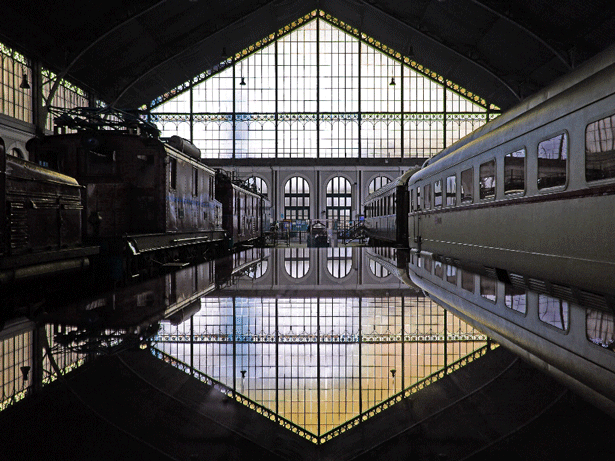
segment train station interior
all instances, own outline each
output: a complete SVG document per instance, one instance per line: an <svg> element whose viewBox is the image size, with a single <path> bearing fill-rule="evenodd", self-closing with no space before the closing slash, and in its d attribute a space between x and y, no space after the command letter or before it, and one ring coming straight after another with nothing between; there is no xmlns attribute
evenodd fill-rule
<svg viewBox="0 0 615 461"><path fill-rule="evenodd" d="M601 458L615 454L615 397L612 385L586 384L587 369L566 375L542 356L489 334L499 327L456 315L450 289L435 284L434 294L418 282L434 276L474 295L457 302L463 306L495 299L513 310L538 310L543 298L567 311L561 322L582 318L598 332L591 336L588 325L583 349L599 344L614 365L615 291L575 304L586 292L576 286L565 292L550 280L514 279L496 269L457 267L454 258L427 258L394 244L374 247L365 226L367 197L404 175L493 121L520 113L558 93L557 84L576 72L590 74L615 45L615 6L610 0L421 0L405 2L386 0L151 0L92 2L3 1L0 35L0 188L8 188L12 157L27 171L52 170L50 182L80 182L53 172L67 166L36 153L33 141L88 130L116 130L165 142L178 136L198 151L198 161L209 172L220 171L268 203L267 230L256 243L217 245L195 264L153 257L160 270L103 283L86 271L36 275L4 271L17 241L7 222L42 205L28 197L29 188L17 186L21 206L12 205L4 189L0 235L0 376L0 459L323 460L451 460ZM548 328L566 330L571 342L584 335L552 321ZM615 368L604 373L587 382L611 381ZM101 224L89 215L78 218L84 227ZM317 226L323 226L324 244L315 245ZM23 240L48 232L40 225ZM557 351L558 359L565 361L572 347ZM48 218L65 222L62 210ZM81 184L81 198L94 190ZM606 185L597 195L614 195ZM71 207L57 199L58 210Z"/></svg>

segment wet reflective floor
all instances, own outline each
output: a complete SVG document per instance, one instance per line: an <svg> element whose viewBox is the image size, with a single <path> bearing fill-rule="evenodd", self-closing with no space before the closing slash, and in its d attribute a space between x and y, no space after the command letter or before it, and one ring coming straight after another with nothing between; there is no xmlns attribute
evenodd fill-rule
<svg viewBox="0 0 615 461"><path fill-rule="evenodd" d="M359 425L382 423L382 414L400 413L410 418L406 405L430 389L438 389L462 378L464 366L477 370L497 345L492 342L485 329L458 306L473 301L467 296L461 301L448 295L467 293L525 316L538 296L518 284L514 290L484 275L467 272L450 264L420 258L388 248L376 249L361 247L317 248L287 247L246 250L216 261L188 267L109 291L90 290L85 296L55 295L13 310L25 314L7 320L1 333L3 394L0 414L13 414L37 396L45 395L47 387L84 369L91 370L100 358L138 351L149 354L153 363L172 367L278 426L282 430L315 446L334 446L332 441L339 438L337 451ZM613 314L595 305L587 316L588 343L612 355ZM570 331L571 311L559 301L537 303L541 321L551 329ZM472 374L488 381L492 378L486 365ZM523 394L511 387L507 393L519 399ZM445 449L450 460L454 448ZM161 367L155 375L168 373ZM517 386L531 388L520 381Z"/></svg>

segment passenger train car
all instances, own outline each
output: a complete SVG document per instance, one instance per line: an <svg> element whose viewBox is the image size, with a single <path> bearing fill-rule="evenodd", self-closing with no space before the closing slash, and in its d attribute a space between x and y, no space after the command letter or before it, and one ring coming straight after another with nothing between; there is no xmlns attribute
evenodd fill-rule
<svg viewBox="0 0 615 461"><path fill-rule="evenodd" d="M410 204L408 224L409 246L420 253L445 254L456 259L514 271L529 267L535 276L566 285L582 285L598 292L615 290L615 240L612 233L615 228L615 86L615 48L611 48L551 87L537 94L429 160L423 168L409 179Z"/></svg>
<svg viewBox="0 0 615 461"><path fill-rule="evenodd" d="M233 180L230 173L217 169L216 176L216 198L222 205L222 226L228 233L230 247L237 246L260 244L264 243L264 233L269 231L271 224L271 204L268 199L247 186L241 181Z"/></svg>
<svg viewBox="0 0 615 461"><path fill-rule="evenodd" d="M16 156L15 150L10 156L6 151L4 140L0 137L0 215L3 219L0 225L0 285L39 276L44 276L83 269L89 266L90 258L98 253L98 246L84 246L82 242L81 221L83 188L73 178L45 168Z"/></svg>
<svg viewBox="0 0 615 461"><path fill-rule="evenodd" d="M615 417L615 312L609 304L607 296L559 287L546 280L542 280L519 273L511 273L507 283L498 279L495 268L484 268L477 273L445 262L412 253L409 258L408 275L412 287L417 286L436 302L505 347L554 377L605 412Z"/></svg>
<svg viewBox="0 0 615 461"><path fill-rule="evenodd" d="M418 171L418 166L409 170L396 179L368 195L364 202L365 219L364 224L366 233L372 246L376 246L380 244L386 244L404 248L408 248L408 182L412 175Z"/></svg>

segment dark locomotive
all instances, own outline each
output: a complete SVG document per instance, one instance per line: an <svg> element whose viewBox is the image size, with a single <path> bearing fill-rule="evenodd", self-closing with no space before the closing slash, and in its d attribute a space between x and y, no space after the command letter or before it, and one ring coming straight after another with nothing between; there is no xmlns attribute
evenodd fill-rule
<svg viewBox="0 0 615 461"><path fill-rule="evenodd" d="M34 163L9 155L5 151L4 141L0 138L0 211L4 218L0 227L0 284L28 279L32 277L49 275L84 269L89 265L89 258L98 253L98 246L83 246L82 241L82 188L73 178L48 169Z"/></svg>
<svg viewBox="0 0 615 461"><path fill-rule="evenodd" d="M200 161L200 150L188 141L175 136L163 141L156 127L130 114L102 109L76 108L55 118L57 134L32 139L27 144L31 162L7 157L2 151L2 211L8 226L0 231L2 257L0 282L26 276L18 272L14 256L21 255L24 262L36 260L48 265L23 273L30 275L53 273L68 267L86 267L91 258L95 276L101 275L115 281L141 275L150 275L159 268L180 265L213 257L242 245L259 243L270 225L271 206L267 199L249 188L218 174ZM46 251L43 259L34 255Z"/></svg>

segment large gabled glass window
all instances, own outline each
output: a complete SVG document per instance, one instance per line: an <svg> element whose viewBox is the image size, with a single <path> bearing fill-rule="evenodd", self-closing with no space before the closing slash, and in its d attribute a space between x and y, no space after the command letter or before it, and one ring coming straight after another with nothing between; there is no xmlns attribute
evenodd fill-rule
<svg viewBox="0 0 615 461"><path fill-rule="evenodd" d="M428 157L482 125L499 110L481 99L363 33L320 10L316 10L238 53L221 59L220 63L150 104L152 120L161 128L164 136L179 135L192 140L207 158L389 158Z"/></svg>

